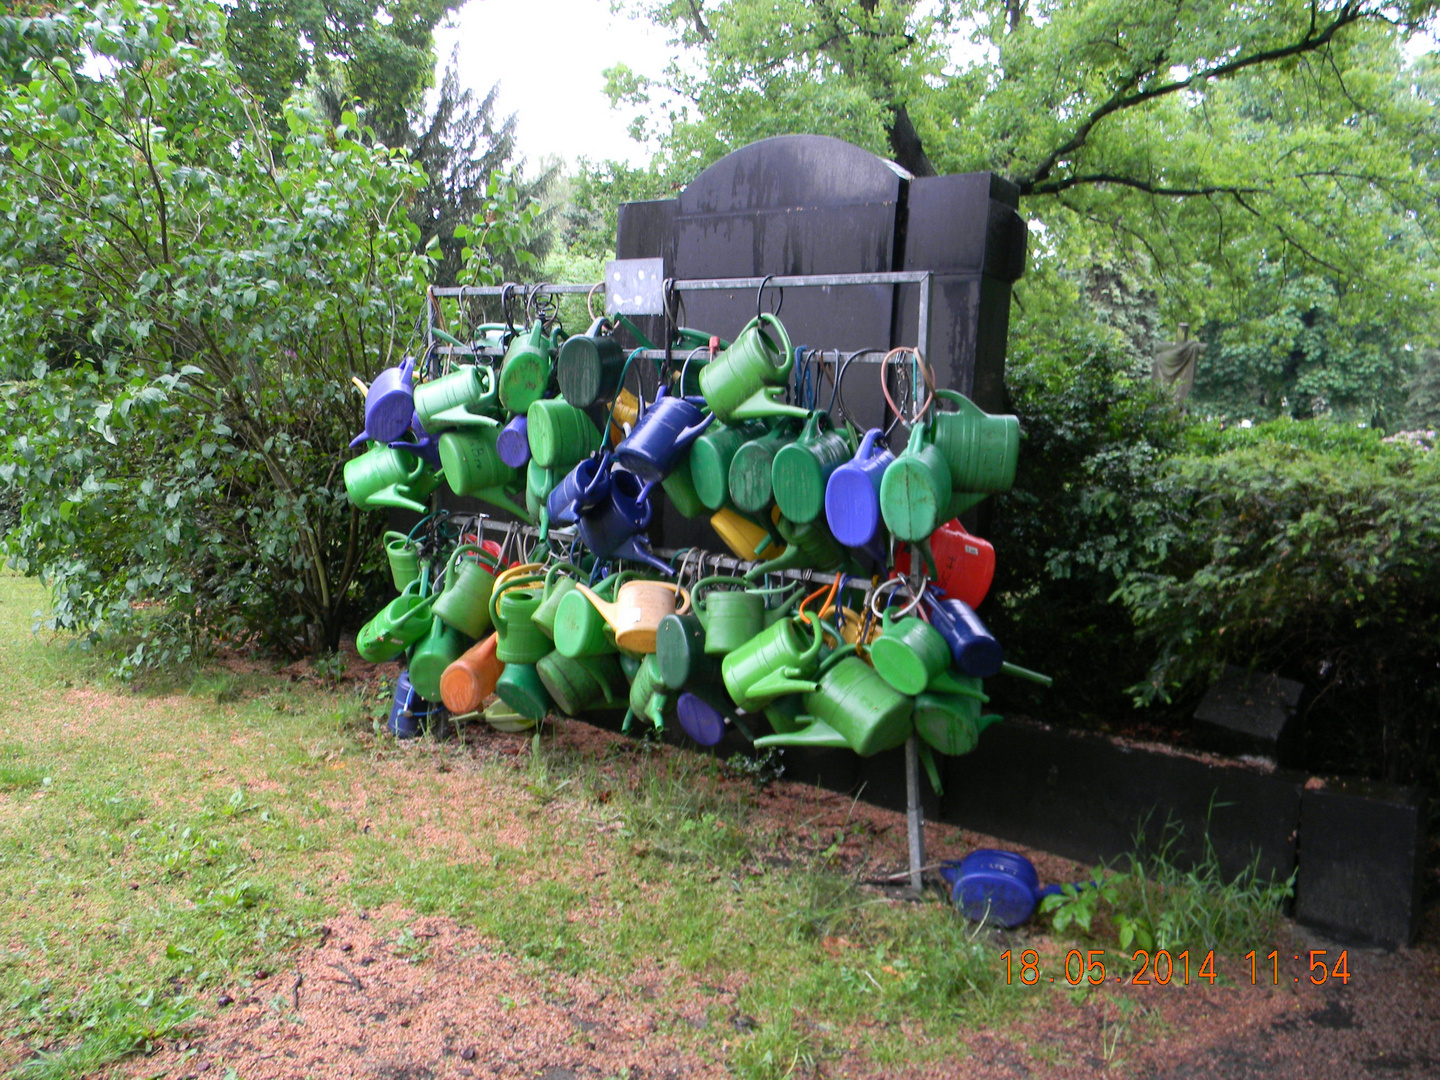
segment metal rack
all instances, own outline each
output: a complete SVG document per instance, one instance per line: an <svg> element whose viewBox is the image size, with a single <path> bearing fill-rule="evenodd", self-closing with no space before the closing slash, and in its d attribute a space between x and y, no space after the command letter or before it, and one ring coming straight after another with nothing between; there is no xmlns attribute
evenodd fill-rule
<svg viewBox="0 0 1440 1080"><path fill-rule="evenodd" d="M766 289L805 288L832 288L873 285L918 285L916 351L922 355L928 351L933 275L930 271L824 274L731 278L664 279L661 310L648 311L630 310L626 313L664 316L669 324L675 313L670 299L682 293L755 289L761 297ZM522 288L527 300L546 295L593 295L608 283L556 284L436 287L427 288L425 341L428 356L500 356L501 350L437 342L434 321L437 298L452 298L462 302L468 297L504 297ZM905 744L909 886L917 895L923 887L922 872L925 861L920 757L917 736L912 734ZM539 539L539 531L522 523L499 522L482 515L474 515L479 531L509 532L515 529ZM776 571L789 578L828 584L835 581L838 575L802 569ZM712 553L706 560L737 570L752 568L756 563ZM671 349L638 349L634 354L650 360L666 360L674 356ZM912 546L911 565L916 581L911 584L918 589L924 563L918 546ZM675 558L680 551L655 550L663 558Z"/></svg>

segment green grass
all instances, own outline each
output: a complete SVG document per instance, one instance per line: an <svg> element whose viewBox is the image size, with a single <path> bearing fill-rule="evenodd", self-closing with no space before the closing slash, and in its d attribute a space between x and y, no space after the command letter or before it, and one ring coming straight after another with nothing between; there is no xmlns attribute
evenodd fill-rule
<svg viewBox="0 0 1440 1080"><path fill-rule="evenodd" d="M733 1004L710 1006L708 1028L666 1027L662 1033L755 1080L796 1076L858 1058L879 1072L917 1058L958 1061L976 1029L1000 1029L1055 995L1007 983L995 936L968 925L938 898L900 905L854 885L822 855L771 866L776 840L761 828L756 784L716 759L622 744L603 754L569 753L546 741L529 758L482 761L462 739L396 744L371 732L378 705L347 689L307 690L266 676L188 667L135 691L106 680L103 659L31 631L31 613L44 599L34 583L0 574L0 677L9 691L0 709L0 942L0 1021L11 1056L0 1048L0 1067L28 1077L77 1077L183 1031L192 1016L212 1009L217 991L242 992L284 963L336 911L387 905L471 926L540 981L577 973L623 999L657 963L667 974L660 1003L716 1000L705 987L731 986ZM1205 879L1173 879L1154 861L1131 881L1155 926L1177 905L1187 923L1223 914L1222 939L1252 933L1238 896ZM428 946L398 924L389 935L397 955L425 964ZM1116 1054L1136 1023L1122 1016L1106 1035Z"/></svg>

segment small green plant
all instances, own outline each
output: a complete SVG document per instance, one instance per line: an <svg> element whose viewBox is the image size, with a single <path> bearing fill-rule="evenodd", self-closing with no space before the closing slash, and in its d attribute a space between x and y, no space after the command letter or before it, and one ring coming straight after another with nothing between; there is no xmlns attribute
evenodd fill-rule
<svg viewBox="0 0 1440 1080"><path fill-rule="evenodd" d="M783 761L779 751L772 749L755 757L740 753L734 754L724 762L724 769L730 776L748 778L753 782L757 788L763 788L770 783L781 778L784 773Z"/></svg>
<svg viewBox="0 0 1440 1080"><path fill-rule="evenodd" d="M393 954L411 964L421 963L429 957L430 947L427 940L417 935L408 926L402 928L391 943L391 950Z"/></svg>
<svg viewBox="0 0 1440 1080"><path fill-rule="evenodd" d="M1260 939L1271 931L1284 903L1293 895L1294 875L1282 882L1260 877L1258 858L1232 877L1225 876L1207 830L1201 854L1188 868L1178 856L1184 829L1171 820L1162 828L1158 844L1146 845L1144 824L1137 834L1135 850L1127 856L1128 865L1122 868L1096 867L1087 883L1063 886L1061 893L1044 898L1040 911L1051 915L1053 929L1060 933L1074 928L1089 936L1099 931L1094 919L1103 912L1121 949L1217 949Z"/></svg>
<svg viewBox="0 0 1440 1080"><path fill-rule="evenodd" d="M1093 869L1090 880L1079 884L1067 883L1063 885L1060 893L1045 897L1041 904L1041 912L1051 914L1053 928L1059 933L1074 925L1087 933L1091 932L1093 918L1102 903L1115 904L1119 895L1118 883L1123 874L1112 874L1101 864Z"/></svg>
<svg viewBox="0 0 1440 1080"><path fill-rule="evenodd" d="M314 655L311 660L312 671L329 685L334 686L338 685L345 675L347 664L345 655L337 650Z"/></svg>

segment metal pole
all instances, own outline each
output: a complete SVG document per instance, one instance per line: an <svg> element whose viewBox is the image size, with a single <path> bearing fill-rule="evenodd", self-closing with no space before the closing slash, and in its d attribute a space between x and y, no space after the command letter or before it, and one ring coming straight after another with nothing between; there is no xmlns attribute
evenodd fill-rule
<svg viewBox="0 0 1440 1080"><path fill-rule="evenodd" d="M921 800L919 755L917 738L913 733L906 742L906 755L907 824L910 886L918 893L922 890L922 869L925 864L924 833L924 814Z"/></svg>

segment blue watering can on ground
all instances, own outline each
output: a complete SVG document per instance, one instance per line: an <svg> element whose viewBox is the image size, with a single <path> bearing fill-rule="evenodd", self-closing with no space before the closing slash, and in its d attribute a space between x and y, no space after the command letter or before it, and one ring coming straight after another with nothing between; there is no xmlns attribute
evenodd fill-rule
<svg viewBox="0 0 1440 1080"><path fill-rule="evenodd" d="M1063 888L1057 884L1040 888L1035 867L1028 859L1016 853L992 849L977 849L961 860L951 860L941 864L940 875L951 889L953 901L969 919L994 923L1007 928L1018 926L1030 918L1040 900L1047 896L1060 894Z"/></svg>

